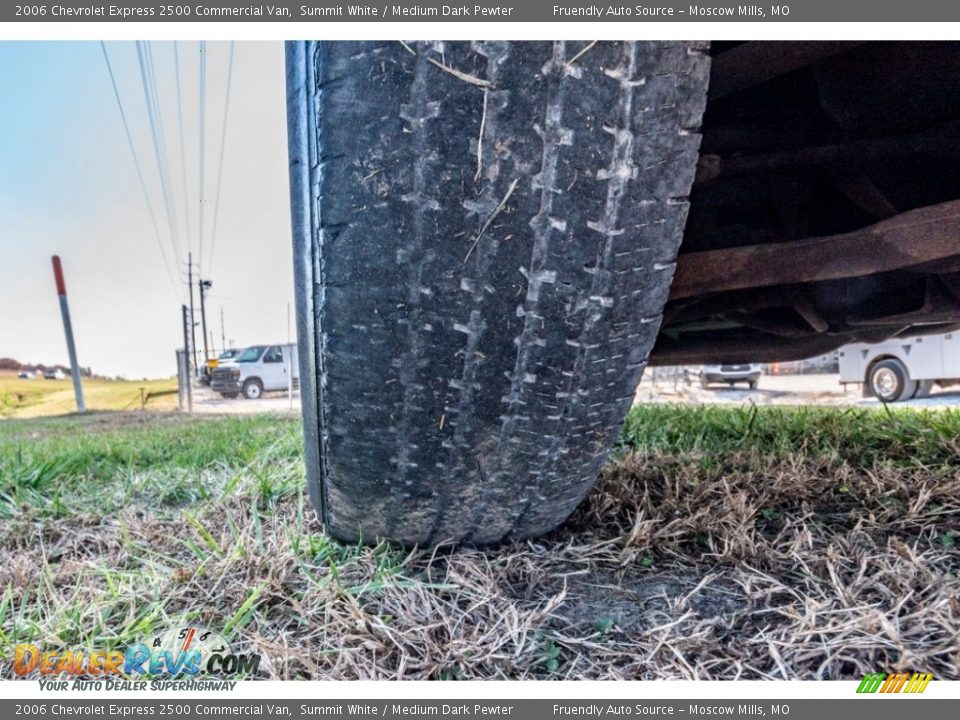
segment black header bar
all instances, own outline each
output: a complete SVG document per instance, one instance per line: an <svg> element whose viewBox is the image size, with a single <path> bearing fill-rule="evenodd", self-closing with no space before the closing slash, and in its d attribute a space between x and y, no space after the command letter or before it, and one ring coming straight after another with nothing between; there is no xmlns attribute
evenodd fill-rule
<svg viewBox="0 0 960 720"><path fill-rule="evenodd" d="M682 2L601 2L597 0L475 0L461 3L432 0L390 0L347 2L335 0L272 0L268 2L253 0L68 0L53 2L46 0L25 0L21 3L3 3L0 7L0 22L416 22L605 22L609 23L704 22L960 22L960 4L952 0L802 0L783 3L741 3L713 0Z"/></svg>

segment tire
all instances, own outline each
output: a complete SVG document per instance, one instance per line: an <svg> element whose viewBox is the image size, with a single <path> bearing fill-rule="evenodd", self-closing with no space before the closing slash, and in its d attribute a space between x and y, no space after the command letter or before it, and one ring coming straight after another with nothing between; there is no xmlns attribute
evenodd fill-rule
<svg viewBox="0 0 960 720"><path fill-rule="evenodd" d="M540 535L562 523L589 490L617 436L657 335L687 214L709 69L706 43L456 42L449 43L299 42L287 44L289 137L300 360L309 488L328 533L341 540L429 545L450 541L480 545Z"/></svg>
<svg viewBox="0 0 960 720"><path fill-rule="evenodd" d="M242 388L242 393L245 398L253 400L260 399L263 394L263 384L258 378L252 378L245 381Z"/></svg>
<svg viewBox="0 0 960 720"><path fill-rule="evenodd" d="M928 398L931 394L933 389L936 384L934 380L924 380L916 382L917 386L915 391L912 396L913 399L921 399Z"/></svg>
<svg viewBox="0 0 960 720"><path fill-rule="evenodd" d="M753 380L755 381L749 381L748 385L751 390L756 390L758 387L758 381Z"/></svg>
<svg viewBox="0 0 960 720"><path fill-rule="evenodd" d="M912 397L917 389L917 383L909 378L908 371L901 361L894 358L889 358L875 363L867 373L867 382L872 394L882 402L886 403L903 401Z"/></svg>

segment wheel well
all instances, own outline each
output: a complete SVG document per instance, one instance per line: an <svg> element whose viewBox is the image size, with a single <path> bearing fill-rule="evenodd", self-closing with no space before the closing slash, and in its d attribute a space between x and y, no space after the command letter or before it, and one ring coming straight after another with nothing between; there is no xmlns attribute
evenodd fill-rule
<svg viewBox="0 0 960 720"><path fill-rule="evenodd" d="M262 380L257 376L252 376L245 379L243 384L245 385L250 382L254 382L254 381L260 384L261 385L263 384Z"/></svg>
<svg viewBox="0 0 960 720"><path fill-rule="evenodd" d="M803 359L829 353L847 343L872 343L907 335L945 333L956 327L960 302L960 255L956 241L957 229L946 222L960 209L960 156L955 138L960 125L960 82L948 69L960 62L959 43L903 42L818 42L717 42L712 45L711 83L701 130L700 154L683 240L651 365L678 365L705 362L772 362ZM915 232L919 220L932 231Z"/></svg>

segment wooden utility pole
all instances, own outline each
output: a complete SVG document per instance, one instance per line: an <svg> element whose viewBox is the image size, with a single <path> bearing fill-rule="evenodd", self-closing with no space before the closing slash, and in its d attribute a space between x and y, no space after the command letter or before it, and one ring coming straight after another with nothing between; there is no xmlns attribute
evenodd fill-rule
<svg viewBox="0 0 960 720"><path fill-rule="evenodd" d="M189 318L193 367L197 368L197 354L195 338L194 305L194 297L192 271L193 266L192 259L192 252L188 252L188 283L190 299L189 304Z"/></svg>
<svg viewBox="0 0 960 720"><path fill-rule="evenodd" d="M205 310L205 297L206 293L212 285L212 281L208 280L203 280L198 278L198 282L200 298L201 320L203 339L203 345L204 357L205 363L209 358L209 354L208 337Z"/></svg>
<svg viewBox="0 0 960 720"><path fill-rule="evenodd" d="M191 352L195 353L195 349L191 345L192 315L188 318L189 309L186 305L182 305L183 328L184 338L184 359L185 371L186 391L188 408L189 412L193 412L192 383Z"/></svg>

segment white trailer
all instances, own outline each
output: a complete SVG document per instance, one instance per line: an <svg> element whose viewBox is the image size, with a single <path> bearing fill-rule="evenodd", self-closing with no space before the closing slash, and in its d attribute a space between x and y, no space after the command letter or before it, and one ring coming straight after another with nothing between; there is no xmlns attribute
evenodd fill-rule
<svg viewBox="0 0 960 720"><path fill-rule="evenodd" d="M895 338L879 343L856 343L844 346L839 351L840 383L845 384L863 384L865 396L874 396L885 402L895 402L928 395L935 384L944 385L960 383L960 332L935 335Z"/></svg>

